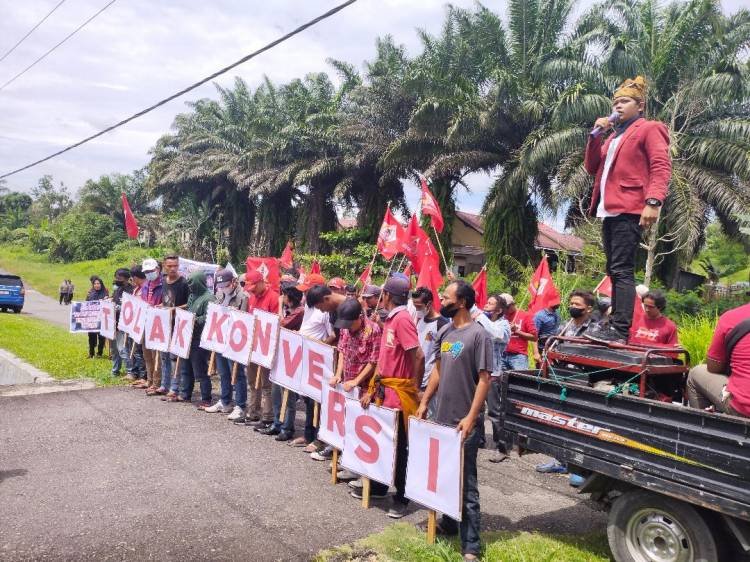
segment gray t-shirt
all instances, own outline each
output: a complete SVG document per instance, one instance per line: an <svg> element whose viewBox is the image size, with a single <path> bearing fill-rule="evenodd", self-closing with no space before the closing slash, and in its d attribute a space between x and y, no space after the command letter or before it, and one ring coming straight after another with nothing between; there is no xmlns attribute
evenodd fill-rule
<svg viewBox="0 0 750 562"><path fill-rule="evenodd" d="M435 349L436 359L440 359L440 377L439 386L434 398L436 404L432 420L445 425L455 425L469 413L479 379L479 371L493 372L493 349L491 337L480 324L473 322L468 325L458 329L450 322L437 333Z"/></svg>

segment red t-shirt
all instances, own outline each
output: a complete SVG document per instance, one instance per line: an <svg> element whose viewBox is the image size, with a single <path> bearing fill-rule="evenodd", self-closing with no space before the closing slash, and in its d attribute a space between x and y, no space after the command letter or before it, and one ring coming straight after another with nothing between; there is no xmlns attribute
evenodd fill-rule
<svg viewBox="0 0 750 562"><path fill-rule="evenodd" d="M631 332L630 343L645 345L650 345L654 344L659 345L678 346L678 335L676 325L667 317L661 316L656 319L650 319L644 314L639 323L631 328Z"/></svg>
<svg viewBox="0 0 750 562"><path fill-rule="evenodd" d="M743 338L735 345L729 362L726 356L725 340L729 332L738 324L750 316L750 303L726 312L719 318L715 332L707 354L709 358L722 363L731 363L731 372L727 385L727 390L733 396L730 404L736 411L750 418L750 335Z"/></svg>
<svg viewBox="0 0 750 562"><path fill-rule="evenodd" d="M262 310L274 314L278 314L279 308L279 293L268 287L259 297L253 293L249 293L248 304L248 312L252 312L256 309Z"/></svg>
<svg viewBox="0 0 750 562"><path fill-rule="evenodd" d="M537 331L533 320L533 316L527 312L517 309L513 316L504 315L506 319L511 325L516 324L522 332L533 334L536 339ZM511 333L510 339L505 351L506 354L527 354L529 341L522 338L515 334Z"/></svg>
<svg viewBox="0 0 750 562"><path fill-rule="evenodd" d="M417 330L406 307L400 306L392 310L384 323L378 360L378 370L383 378L401 378L408 379L414 377L413 366L406 352L419 346L419 342ZM399 409L401 405L398 395L395 391L386 387L383 406Z"/></svg>

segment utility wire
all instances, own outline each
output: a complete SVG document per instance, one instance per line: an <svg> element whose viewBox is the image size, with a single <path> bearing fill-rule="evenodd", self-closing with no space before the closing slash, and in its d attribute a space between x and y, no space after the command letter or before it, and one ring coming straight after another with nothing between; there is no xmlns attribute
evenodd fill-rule
<svg viewBox="0 0 750 562"><path fill-rule="evenodd" d="M0 58L0 63L11 54L16 48L22 44L25 39L26 39L63 4L67 0L61 0L54 8L44 16L41 20L16 43L6 52Z"/></svg>
<svg viewBox="0 0 750 562"><path fill-rule="evenodd" d="M29 65L17 74L0 86L0 91L12 83L44 59L50 54L87 25L89 23L113 4L117 0L112 0L84 22L73 31Z"/></svg>
<svg viewBox="0 0 750 562"><path fill-rule="evenodd" d="M78 142L56 152L46 157L0 176L0 180L47 161L82 145L140 117L169 102L208 82L264 52L284 42L303 31L332 16L358 0L347 0L328 11L298 27L292 31L214 73L143 110Z"/></svg>

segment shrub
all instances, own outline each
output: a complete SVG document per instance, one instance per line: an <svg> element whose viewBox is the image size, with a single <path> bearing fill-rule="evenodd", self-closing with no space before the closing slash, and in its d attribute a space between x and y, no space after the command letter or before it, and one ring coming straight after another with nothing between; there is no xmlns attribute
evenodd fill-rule
<svg viewBox="0 0 750 562"><path fill-rule="evenodd" d="M68 262L97 259L105 257L115 244L123 239L124 235L111 217L88 211L82 212L73 211L66 214L54 224L53 229L56 235L55 239L50 246L50 259Z"/></svg>
<svg viewBox="0 0 750 562"><path fill-rule="evenodd" d="M708 348L714 333L717 320L717 315L702 314L697 316L693 316L683 315L677 319L679 341L683 348L689 352L692 365L700 364L705 362Z"/></svg>

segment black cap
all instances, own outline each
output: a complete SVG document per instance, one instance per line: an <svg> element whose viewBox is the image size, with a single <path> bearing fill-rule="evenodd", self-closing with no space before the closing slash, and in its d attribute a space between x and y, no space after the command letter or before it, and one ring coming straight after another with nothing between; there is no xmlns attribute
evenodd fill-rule
<svg viewBox="0 0 750 562"><path fill-rule="evenodd" d="M347 329L351 327L352 323L360 318L362 314L362 307L358 300L352 298L344 300L337 308L337 319L334 325L335 328L340 329Z"/></svg>

